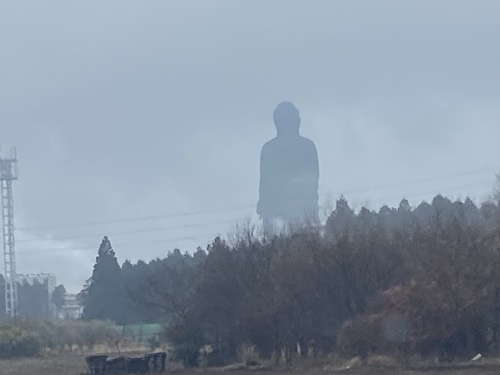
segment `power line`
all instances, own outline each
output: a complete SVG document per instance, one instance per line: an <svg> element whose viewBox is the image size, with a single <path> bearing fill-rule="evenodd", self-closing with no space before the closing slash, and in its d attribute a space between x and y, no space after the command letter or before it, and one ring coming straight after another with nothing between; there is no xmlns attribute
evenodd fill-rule
<svg viewBox="0 0 500 375"><path fill-rule="evenodd" d="M21 231L30 231L46 229L64 229L68 228L92 226L100 225L141 221L146 221L170 218L174 218L196 216L235 211L250 208L255 206L255 204L244 205L224 208L201 211L190 211L157 215L143 216L120 219L116 219L99 221L78 223L58 225L56 226L38 226L22 227L16 228Z"/></svg>
<svg viewBox="0 0 500 375"><path fill-rule="evenodd" d="M114 244L114 247L136 245L151 243L165 243L174 241L191 240L209 237L210 236L215 236L216 231L212 233L200 234L196 234L189 236L168 238L156 240L149 240L130 242L126 242ZM34 253L57 252L86 251L97 251L97 247L85 247L71 248L65 247L67 248L49 248L33 250L18 251L21 253ZM453 190L469 188L490 185L492 182L482 182L480 183L470 184L445 188L443 190ZM436 189L434 189L403 196L407 198L414 196L419 196L427 194L432 194L436 192ZM401 196L384 197L383 199L389 199L398 198ZM236 220L231 221L236 223Z"/></svg>
<svg viewBox="0 0 500 375"><path fill-rule="evenodd" d="M191 211L175 213L170 213L158 215L143 216L109 220L98 221L58 225L59 226L38 226L22 227L16 228L20 231L31 231L52 229L52 230L100 225L142 221L148 221L169 218L190 217L195 216L208 215L217 213L228 212L251 208L255 208L255 204L248 204L244 205L199 211ZM339 194L347 194L374 191L395 187L411 185L448 179L449 178L465 176L488 172L498 171L499 167L489 167L448 174L440 175L431 177L409 180L387 184L363 188L340 190L335 192Z"/></svg>
<svg viewBox="0 0 500 375"><path fill-rule="evenodd" d="M134 241L130 242L114 243L112 248L117 248L121 246L127 246L144 244L159 243L166 243L174 241L178 241L191 240L199 239L217 235L215 231L214 233L210 233L193 235L189 236L177 237L166 238L154 240ZM98 246L87 246L85 247L79 247L71 248L67 247L55 248L46 248L42 249L22 250L18 253L36 253L59 252L67 252L90 251L98 252Z"/></svg>
<svg viewBox="0 0 500 375"><path fill-rule="evenodd" d="M431 194L436 193L436 190L443 190L443 189L431 189L433 190L428 190L424 192L413 193L411 194L407 194L402 197L400 196L402 195L395 196L395 195L387 197L380 198L379 200L384 200L400 198L403 199L407 198L418 197L427 194ZM470 188L486 186L491 186L491 182L483 182L481 183L469 184L465 185L449 187L444 189L445 190L450 191L454 191L454 190Z"/></svg>
<svg viewBox="0 0 500 375"><path fill-rule="evenodd" d="M482 173L489 172L497 171L499 168L493 168L489 167L491 168L486 168L470 170L464 172L460 172L451 174L446 174L438 176L426 178L410 180L402 182L398 182L380 185L373 187L364 188L358 189L351 189L343 191L343 194L347 194L354 193L380 190L389 188L402 186L413 185L427 182L431 182L443 180L455 177L460 177Z"/></svg>
<svg viewBox="0 0 500 375"><path fill-rule="evenodd" d="M124 231L114 232L103 232L91 234L87 234L71 236L65 236L46 238L35 238L21 239L17 241L22 243L32 242L55 241L60 241L78 239L89 238L106 235L108 236L119 235L125 235L132 234L153 232L160 231L164 231L189 228L201 227L219 224L233 223L239 220L242 220L243 218L238 219L233 219L220 221L202 222L200 223L188 224L177 226L170 226L141 229Z"/></svg>

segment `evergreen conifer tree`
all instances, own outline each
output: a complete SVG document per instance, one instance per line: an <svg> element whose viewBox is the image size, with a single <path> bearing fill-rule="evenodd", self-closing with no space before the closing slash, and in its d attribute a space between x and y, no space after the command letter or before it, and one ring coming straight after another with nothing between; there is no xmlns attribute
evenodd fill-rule
<svg viewBox="0 0 500 375"><path fill-rule="evenodd" d="M125 295L122 280L121 269L118 262L110 241L106 235L100 246L91 278L87 282L81 295L84 307L83 314L83 318L88 320L95 319L104 320L109 319L119 324L124 323L126 317L125 300Z"/></svg>

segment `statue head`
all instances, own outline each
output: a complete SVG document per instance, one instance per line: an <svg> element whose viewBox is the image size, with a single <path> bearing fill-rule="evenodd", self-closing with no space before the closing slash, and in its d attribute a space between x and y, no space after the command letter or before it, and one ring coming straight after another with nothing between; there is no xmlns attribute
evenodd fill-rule
<svg viewBox="0 0 500 375"><path fill-rule="evenodd" d="M290 102L285 101L280 103L276 108L273 114L274 121L277 131L278 136L287 135L298 135L299 133L300 121L301 123L300 115L298 109Z"/></svg>

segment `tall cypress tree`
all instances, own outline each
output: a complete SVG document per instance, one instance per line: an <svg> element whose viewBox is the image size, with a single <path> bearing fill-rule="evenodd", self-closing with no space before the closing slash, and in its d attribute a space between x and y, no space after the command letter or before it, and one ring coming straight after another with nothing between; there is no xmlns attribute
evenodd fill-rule
<svg viewBox="0 0 500 375"><path fill-rule="evenodd" d="M84 308L83 315L83 319L98 319L102 320L109 319L119 324L124 323L126 314L125 303L125 296L120 267L110 241L106 235L100 246L91 278L87 280L85 287L81 294Z"/></svg>

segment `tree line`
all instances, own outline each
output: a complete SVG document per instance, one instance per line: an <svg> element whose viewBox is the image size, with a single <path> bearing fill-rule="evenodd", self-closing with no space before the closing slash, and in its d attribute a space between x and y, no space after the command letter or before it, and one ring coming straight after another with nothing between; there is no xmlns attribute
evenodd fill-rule
<svg viewBox="0 0 500 375"><path fill-rule="evenodd" d="M191 254L175 249L161 259L119 265L109 238L105 237L100 246L92 275L81 293L85 319L110 319L120 324L143 322L160 322L165 324L165 339L175 346L176 358L195 365L200 347L209 344L214 348L210 359L214 365L233 361L242 345L253 345L262 356L269 357L278 352L291 353L300 345L303 354L336 351L347 354L365 356L372 353L391 352L439 356L445 358L497 350L500 337L500 210L497 203L489 201L478 206L470 199L452 201L438 194L431 202L412 207L403 199L397 208L383 207L377 211L367 209L353 210L344 198L339 199L323 227L303 224L283 232L262 235L251 225L244 226L228 240L216 237L210 245Z"/></svg>

